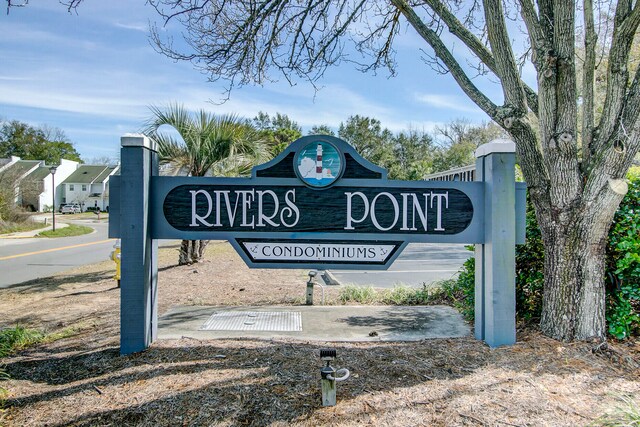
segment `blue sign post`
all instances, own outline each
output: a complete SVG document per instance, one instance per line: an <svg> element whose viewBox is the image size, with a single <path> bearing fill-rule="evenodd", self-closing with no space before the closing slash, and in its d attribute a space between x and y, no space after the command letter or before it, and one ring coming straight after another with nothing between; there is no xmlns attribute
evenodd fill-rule
<svg viewBox="0 0 640 427"><path fill-rule="evenodd" d="M228 240L251 268L387 269L410 241L476 244L476 336L493 346L515 343L515 242L524 242L524 185L517 187L514 178L515 153L513 142L493 142L478 149L478 182L388 181L385 170L365 160L347 143L335 137L318 135L299 138L274 160L253 169L251 178L158 177L158 156L152 141L142 135L127 135L122 138L122 176L111 183L110 206L110 236L122 238L121 353L126 354L146 349L156 337L157 313L157 239Z"/></svg>
<svg viewBox="0 0 640 427"><path fill-rule="evenodd" d="M475 246L475 337L486 342L492 347L515 344L515 243L524 243L524 224L516 224L515 151L515 143L505 140L497 140L479 147L476 153L476 179L484 184L484 242ZM519 212L520 221L524 221L524 212ZM526 200L520 199L520 206L525 206Z"/></svg>
<svg viewBox="0 0 640 427"><path fill-rule="evenodd" d="M115 194L112 187L109 198L118 198L119 212L114 212L120 225L118 234L121 239L121 301L120 306L121 328L121 355L145 350L157 338L157 263L158 241L152 238L149 205L150 207L151 178L158 175L158 155L154 143L149 138L138 135L128 135L121 138L121 172L119 186L119 194ZM114 214L113 207L110 216ZM112 230L110 221L110 236Z"/></svg>

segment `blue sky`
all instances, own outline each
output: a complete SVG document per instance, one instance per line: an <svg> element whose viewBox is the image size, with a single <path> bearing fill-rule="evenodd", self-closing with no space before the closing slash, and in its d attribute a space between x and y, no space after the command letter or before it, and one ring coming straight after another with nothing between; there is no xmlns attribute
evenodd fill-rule
<svg viewBox="0 0 640 427"><path fill-rule="evenodd" d="M177 63L155 52L148 42L148 23L158 21L155 11L142 0L85 0L76 13L70 13L56 1L31 1L26 8L16 8L0 18L0 118L58 127L65 132L85 160L101 156L118 157L120 135L139 131L149 114L148 105L161 106L177 102L194 109L204 108L216 113L235 113L251 119L260 111L287 114L306 130L315 125L326 124L334 128L351 115L359 114L377 118L390 130L399 131L410 128L429 131L436 125L461 117L477 123L488 120L487 116L468 100L450 76L438 75L420 60L422 44L410 28L397 40L398 75L391 78L383 70L379 75L363 74L346 64L330 69L319 83L322 88L317 94L309 84L302 82L292 88L283 81L259 87L247 86L234 90L229 100L220 105L210 101L220 101L224 88L221 83L211 83L188 63ZM494 101L500 102L500 90L495 87L489 89ZM485 81L478 84L485 88L491 83Z"/></svg>

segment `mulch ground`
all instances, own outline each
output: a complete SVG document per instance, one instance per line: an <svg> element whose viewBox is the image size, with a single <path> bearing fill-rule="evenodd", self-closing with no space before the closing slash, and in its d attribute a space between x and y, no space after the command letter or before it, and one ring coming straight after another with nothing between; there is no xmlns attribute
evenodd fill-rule
<svg viewBox="0 0 640 427"><path fill-rule="evenodd" d="M9 426L107 425L186 426L197 425L316 426L320 425L531 426L592 425L599 416L616 406L621 396L640 396L640 343L562 343L542 336L533 326L518 330L518 344L494 350L471 338L400 343L321 343L286 340L197 340L188 338L158 341L146 352L120 357L118 346L119 292L114 283L112 264L105 262L0 291L0 328L18 323L52 332L65 330L73 336L46 344L41 344L0 361L12 379L1 383L10 393L0 423ZM304 300L306 272L295 270L249 270L226 243L212 243L208 249L207 262L181 267L174 266L177 256L175 247L161 250L159 282L160 313L175 305L240 305L301 304ZM338 385L338 404L334 407L321 407L319 349L329 346L337 348L337 366L350 368L351 377ZM327 297L330 302L337 303L337 290L331 289Z"/></svg>

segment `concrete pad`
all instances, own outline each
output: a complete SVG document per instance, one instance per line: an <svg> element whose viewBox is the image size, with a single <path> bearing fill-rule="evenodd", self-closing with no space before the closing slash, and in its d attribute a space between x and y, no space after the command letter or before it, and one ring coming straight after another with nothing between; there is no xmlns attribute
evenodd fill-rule
<svg viewBox="0 0 640 427"><path fill-rule="evenodd" d="M172 308L159 319L158 339L178 339L185 337L204 339L221 339L238 338L263 339L282 338L305 341L414 341L426 339L463 337L471 335L470 327L456 310L447 306L272 306L248 307L183 306ZM242 331L220 330L213 331L201 329L214 313L235 312L300 312L302 320L302 331Z"/></svg>

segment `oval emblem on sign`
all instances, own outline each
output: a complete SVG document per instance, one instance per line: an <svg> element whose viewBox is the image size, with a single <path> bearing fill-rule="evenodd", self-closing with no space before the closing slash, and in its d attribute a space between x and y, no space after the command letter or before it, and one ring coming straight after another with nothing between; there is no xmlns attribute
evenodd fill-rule
<svg viewBox="0 0 640 427"><path fill-rule="evenodd" d="M310 143L303 147L296 155L294 159L294 168L297 175L305 184L311 187L318 188L328 187L337 181L340 177L344 168L344 164L342 155L334 145L324 141L319 141Z"/></svg>

